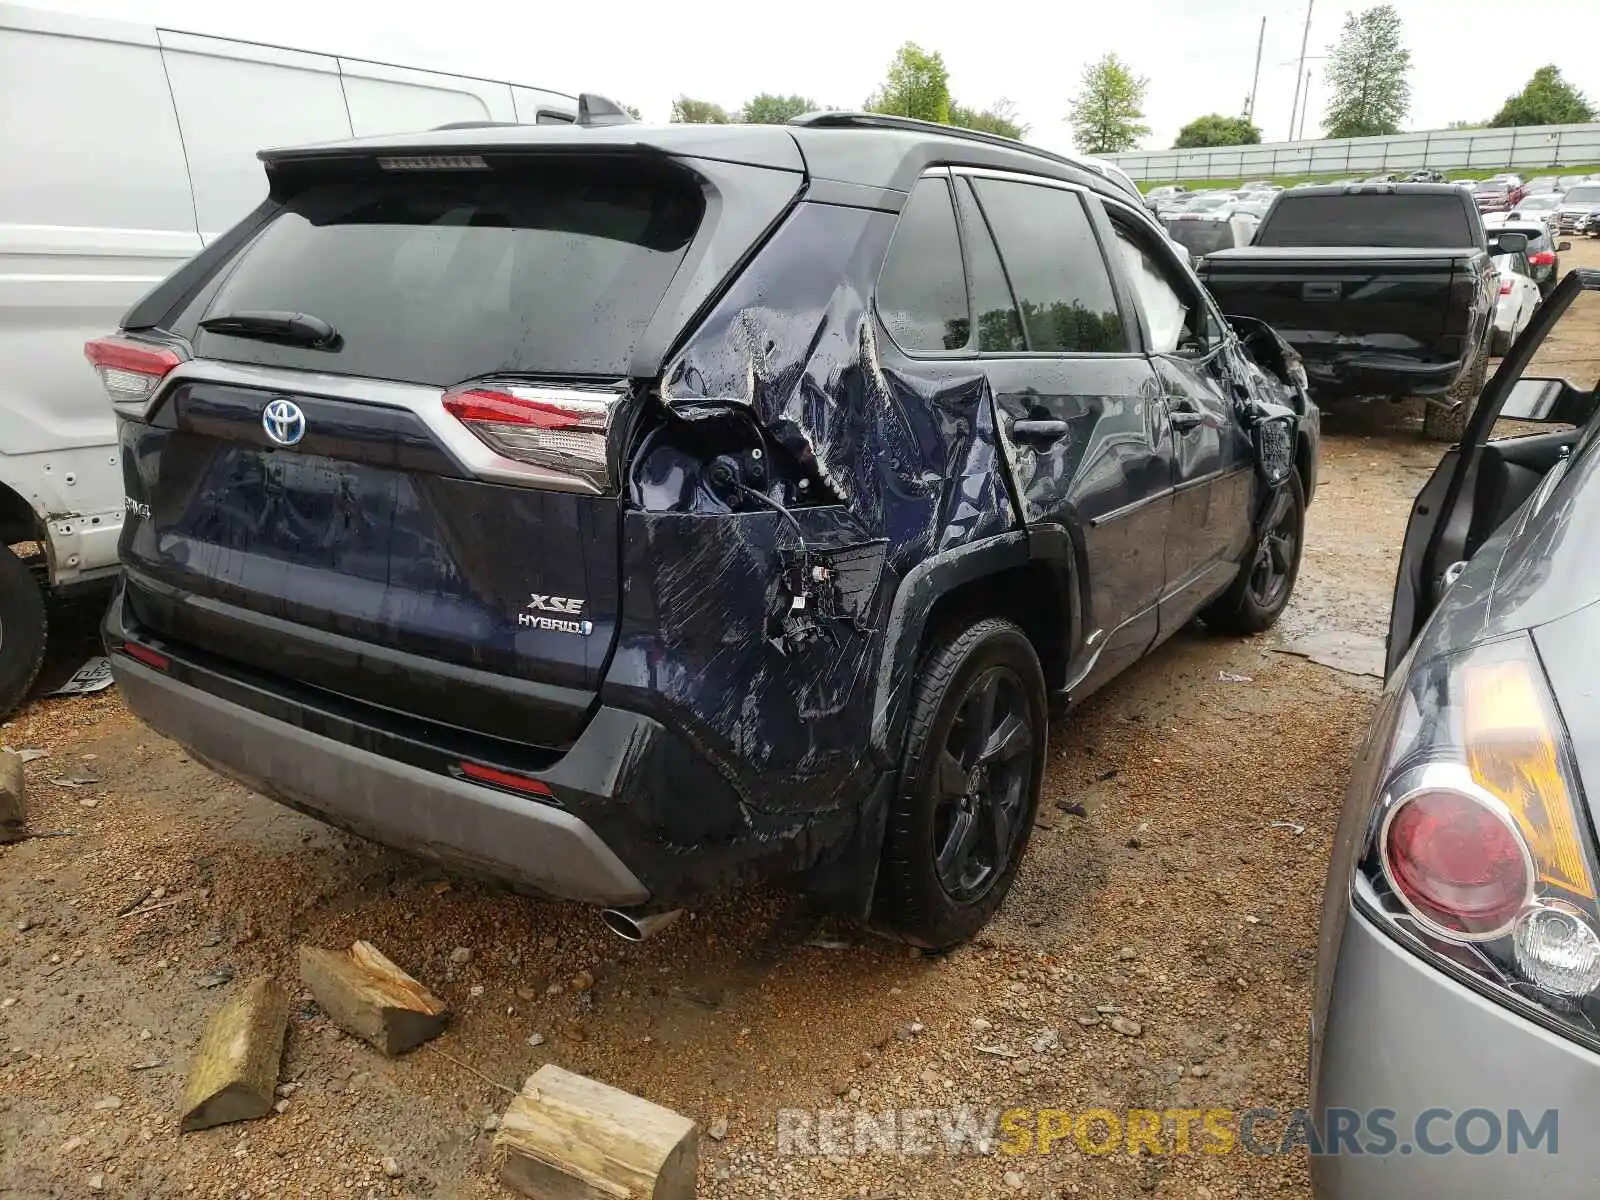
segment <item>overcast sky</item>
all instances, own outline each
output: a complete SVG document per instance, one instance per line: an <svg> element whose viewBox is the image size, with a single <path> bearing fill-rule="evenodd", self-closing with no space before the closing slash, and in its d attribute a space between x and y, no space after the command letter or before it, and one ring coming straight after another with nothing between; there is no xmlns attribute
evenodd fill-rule
<svg viewBox="0 0 1600 1200"><path fill-rule="evenodd" d="M24 0L36 6L496 78L573 93L592 90L640 107L647 120L666 120L673 96L684 93L735 108L757 91L806 94L827 107L858 107L879 82L898 44L910 39L944 55L956 99L983 107L1006 96L1018 105L1032 142L1055 149L1071 148L1065 112L1085 64L1113 50L1150 80L1145 114L1153 132L1141 148L1167 148L1186 120L1208 112L1240 113L1250 86L1261 19L1268 19L1256 115L1267 142L1286 138L1306 7L1303 0L1124 0L1069 4L1023 0L1000 6L930 0L911 6L861 0L814 0L775 7L728 0L594 0L563 4L540 0L460 0L416 6L367 0L278 0L244 4L208 0ZM1552 60L1592 99L1600 98L1600 11L1582 4L1563 10L1555 25L1537 7L1522 10L1498 0L1396 0L1413 57L1411 129L1439 128L1456 119L1485 119L1541 65ZM1323 56L1340 29L1349 1L1316 0L1307 55ZM1311 63L1310 137L1327 101L1318 60ZM1519 11L1529 20L1506 22Z"/></svg>

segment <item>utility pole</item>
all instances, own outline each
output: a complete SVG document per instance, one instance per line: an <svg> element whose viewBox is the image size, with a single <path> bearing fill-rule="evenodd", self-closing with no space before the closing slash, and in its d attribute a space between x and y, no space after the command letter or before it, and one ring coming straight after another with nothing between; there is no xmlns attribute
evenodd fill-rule
<svg viewBox="0 0 1600 1200"><path fill-rule="evenodd" d="M1305 73L1303 96L1300 112L1297 140L1304 140L1306 116L1309 106L1311 95L1312 72L1308 69Z"/></svg>
<svg viewBox="0 0 1600 1200"><path fill-rule="evenodd" d="M1264 38L1267 19L1264 15L1261 24L1252 85L1246 105L1245 116L1247 120L1253 120L1256 103L1264 44Z"/></svg>
<svg viewBox="0 0 1600 1200"><path fill-rule="evenodd" d="M1314 0L1308 0L1307 9L1296 79L1295 99L1292 106L1289 133L1290 141L1295 139L1295 124L1294 115L1300 107L1301 91L1305 69L1305 62L1311 24Z"/></svg>

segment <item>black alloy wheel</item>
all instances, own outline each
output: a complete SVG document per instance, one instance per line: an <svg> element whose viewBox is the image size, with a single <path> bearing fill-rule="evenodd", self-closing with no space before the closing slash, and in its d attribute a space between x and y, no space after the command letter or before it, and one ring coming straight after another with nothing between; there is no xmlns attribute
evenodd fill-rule
<svg viewBox="0 0 1600 1200"><path fill-rule="evenodd" d="M939 880L953 900L966 904L978 899L1002 876L1015 854L1031 774L1033 738L1022 679L1009 666L991 667L971 682L940 753L935 776L936 797L933 830L933 847Z"/></svg>
<svg viewBox="0 0 1600 1200"><path fill-rule="evenodd" d="M939 631L920 661L907 721L899 777L890 804L873 903L872 924L882 931L928 949L945 950L973 937L995 914L1013 882L1031 833L1045 767L1049 720L1044 678L1035 649L1024 631L1008 619L988 617Z"/></svg>

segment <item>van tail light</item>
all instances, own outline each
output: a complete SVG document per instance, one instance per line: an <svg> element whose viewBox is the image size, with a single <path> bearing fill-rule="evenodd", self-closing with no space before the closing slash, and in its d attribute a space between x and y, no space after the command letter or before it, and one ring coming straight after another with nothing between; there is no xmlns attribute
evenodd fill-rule
<svg viewBox="0 0 1600 1200"><path fill-rule="evenodd" d="M1426 961L1508 1006L1593 1045L1600 1046L1600 913L1594 839L1568 739L1531 638L1524 633L1402 670L1379 718L1389 745L1369 823L1367 848L1356 873L1354 899L1361 911Z"/></svg>
<svg viewBox="0 0 1600 1200"><path fill-rule="evenodd" d="M1530 254L1527 259L1532 266L1554 266L1556 258L1554 251L1547 250Z"/></svg>
<svg viewBox="0 0 1600 1200"><path fill-rule="evenodd" d="M1512 290L1512 282L1509 280L1502 280L1499 290L1499 295L1509 295Z"/></svg>
<svg viewBox="0 0 1600 1200"><path fill-rule="evenodd" d="M138 403L149 399L163 379L183 361L173 349L118 336L111 336L88 341L84 348L85 356L97 372L106 391L113 403Z"/></svg>
<svg viewBox="0 0 1600 1200"><path fill-rule="evenodd" d="M516 461L545 467L564 474L582 477L604 490L612 483L608 447L611 421L621 397L620 391L555 388L493 383L481 383L447 391L443 398L444 408L495 453Z"/></svg>

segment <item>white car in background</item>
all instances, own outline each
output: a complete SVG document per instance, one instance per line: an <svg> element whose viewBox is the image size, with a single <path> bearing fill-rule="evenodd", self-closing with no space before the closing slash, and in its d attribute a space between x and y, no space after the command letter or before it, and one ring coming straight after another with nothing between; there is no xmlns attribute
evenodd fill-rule
<svg viewBox="0 0 1600 1200"><path fill-rule="evenodd" d="M1541 301L1540 289L1532 277L1532 271L1525 252L1496 255L1493 260L1500 277L1499 293L1493 316L1493 325L1490 342L1490 354L1502 357L1532 319Z"/></svg>
<svg viewBox="0 0 1600 1200"><path fill-rule="evenodd" d="M1560 192L1545 192L1523 198L1511 212L1504 214L1485 214L1484 221L1487 228L1493 219L1503 222L1519 223L1523 221L1539 221L1554 233L1559 222L1559 212L1564 194Z"/></svg>
<svg viewBox="0 0 1600 1200"><path fill-rule="evenodd" d="M266 177L255 153L266 148L422 130L458 122L573 123L579 115L574 97L517 85L0 4L0 312L0 621L0 719L23 697L43 661L47 596L114 579L125 501L113 411L83 352L85 341L115 327L129 306L187 260L216 241L266 199Z"/></svg>

